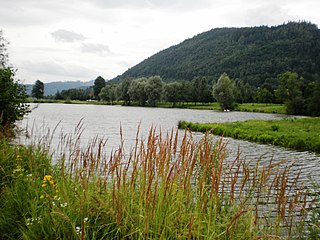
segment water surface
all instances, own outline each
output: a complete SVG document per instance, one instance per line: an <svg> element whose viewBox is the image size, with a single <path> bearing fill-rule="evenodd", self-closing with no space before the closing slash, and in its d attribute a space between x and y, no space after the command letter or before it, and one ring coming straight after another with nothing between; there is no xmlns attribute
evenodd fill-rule
<svg viewBox="0 0 320 240"><path fill-rule="evenodd" d="M45 133L47 128L52 130L56 128L52 141L52 148L57 147L62 134L66 134L74 132L80 121L83 131L81 135L81 140L84 145L97 136L108 139L107 146L110 150L118 147L121 141L120 136L120 128L121 126L125 146L130 146L134 144L138 126L140 126L140 138L146 138L151 127L154 127L163 132L170 131L177 128L177 123L181 120L204 123L209 122L219 122L242 121L252 119L262 119L267 120L280 119L286 117L285 115L241 112L223 112L211 110L176 109L160 108L129 107L121 106L93 105L61 104L31 104L35 109L22 121L21 126L24 128L33 129L33 135L40 135ZM304 179L311 177L316 180L320 180L319 176L320 168L320 156L309 152L299 152L269 145L264 145L228 138L224 138L228 145L229 159L234 159L240 149L241 157L249 161L254 161L269 162L271 158L275 161L287 160L289 164L294 164L294 172L300 171ZM200 133L194 133L194 137L199 139L203 134Z"/></svg>

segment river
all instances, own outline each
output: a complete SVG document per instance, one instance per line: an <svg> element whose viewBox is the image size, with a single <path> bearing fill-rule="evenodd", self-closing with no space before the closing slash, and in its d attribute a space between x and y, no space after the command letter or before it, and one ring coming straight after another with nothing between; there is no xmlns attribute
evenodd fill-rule
<svg viewBox="0 0 320 240"><path fill-rule="evenodd" d="M51 148L57 148L62 135L72 134L80 123L82 131L81 138L81 143L85 145L96 137L102 137L107 139L107 146L109 151L119 146L121 142L120 133L120 127L122 130L122 134L125 146L129 146L134 144L138 127L140 126L140 138L146 138L151 127L155 127L163 132L170 131L177 128L178 120L183 120L202 123L211 122L243 121L250 119L263 119L268 120L285 118L285 115L259 113L237 112L224 112L209 110L174 109L160 108L128 107L122 106L62 104L45 103L41 104L31 104L32 112L25 117L20 124L24 133L28 133L32 137L26 140L23 136L20 140L23 144L48 134L48 128L52 137ZM320 156L314 153L293 151L282 148L269 145L263 145L229 138L225 138L227 145L229 158L234 160L240 148L241 158L251 161L275 161L287 160L289 164L294 164L293 173L301 171L302 179L308 180L310 178L317 181L320 181ZM193 133L194 138L200 138L202 133ZM183 130L179 130L181 134Z"/></svg>

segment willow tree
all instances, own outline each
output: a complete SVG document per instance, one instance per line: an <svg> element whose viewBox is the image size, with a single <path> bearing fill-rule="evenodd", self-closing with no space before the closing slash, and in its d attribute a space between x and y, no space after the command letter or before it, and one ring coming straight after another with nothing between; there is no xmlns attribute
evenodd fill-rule
<svg viewBox="0 0 320 240"><path fill-rule="evenodd" d="M219 102L221 109L232 110L235 108L236 104L237 89L236 86L235 81L229 78L229 76L225 73L223 73L219 78L216 84L213 85L213 97Z"/></svg>

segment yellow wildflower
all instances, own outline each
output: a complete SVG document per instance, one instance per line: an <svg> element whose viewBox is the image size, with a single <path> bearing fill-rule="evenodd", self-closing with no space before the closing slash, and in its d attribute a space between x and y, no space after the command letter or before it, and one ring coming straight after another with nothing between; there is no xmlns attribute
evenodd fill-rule
<svg viewBox="0 0 320 240"><path fill-rule="evenodd" d="M43 188L47 186L47 185L48 184L44 183L41 185Z"/></svg>
<svg viewBox="0 0 320 240"><path fill-rule="evenodd" d="M44 197L44 195L42 195L41 194L40 199L43 199Z"/></svg>
<svg viewBox="0 0 320 240"><path fill-rule="evenodd" d="M45 175L43 179L43 182L47 182L51 185L54 185L54 181L52 176L50 175Z"/></svg>
<svg viewBox="0 0 320 240"><path fill-rule="evenodd" d="M18 154L17 153L16 159L17 161L21 161L22 159L22 157Z"/></svg>
<svg viewBox="0 0 320 240"><path fill-rule="evenodd" d="M16 169L13 170L13 174L21 172L25 171L23 170L25 169L21 167L23 166L17 165Z"/></svg>

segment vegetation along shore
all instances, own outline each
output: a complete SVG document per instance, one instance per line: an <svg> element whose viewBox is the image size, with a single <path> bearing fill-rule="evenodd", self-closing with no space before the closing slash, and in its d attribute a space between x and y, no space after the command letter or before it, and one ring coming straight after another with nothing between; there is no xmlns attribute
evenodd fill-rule
<svg viewBox="0 0 320 240"><path fill-rule="evenodd" d="M240 122L210 123L203 124L180 121L178 125L179 129L190 129L191 131L202 132L209 132L218 135L256 142L266 144L271 144L283 147L304 151L311 151L320 153L320 118L318 117L313 118L309 117L304 118L288 118L280 120L251 120Z"/></svg>

